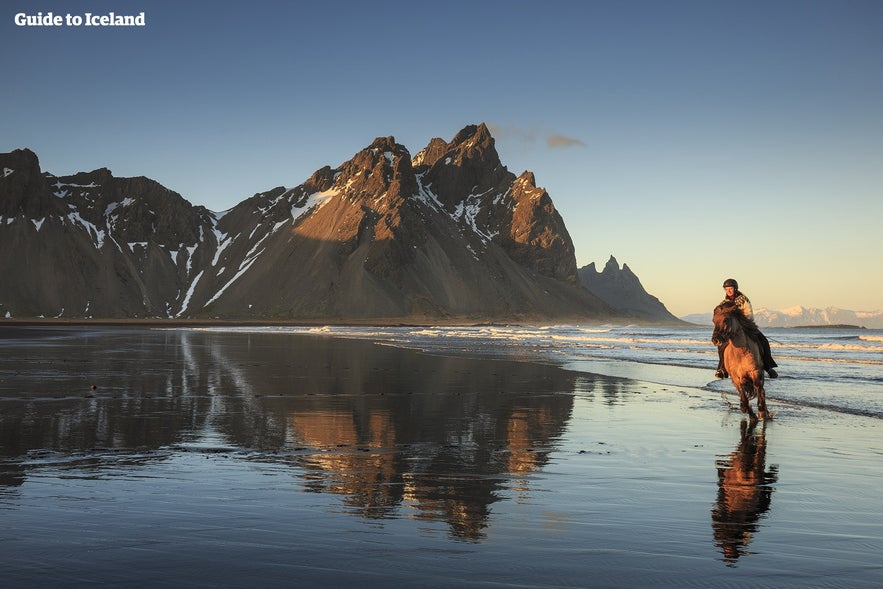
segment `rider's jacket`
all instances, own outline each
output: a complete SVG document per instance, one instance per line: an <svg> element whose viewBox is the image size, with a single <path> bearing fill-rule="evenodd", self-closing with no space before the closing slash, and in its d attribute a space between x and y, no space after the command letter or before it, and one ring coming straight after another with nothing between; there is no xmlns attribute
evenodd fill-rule
<svg viewBox="0 0 883 589"><path fill-rule="evenodd" d="M745 317L753 321L753 310L749 299L744 294L737 290L735 291L733 299L725 298L721 303L731 302L735 303Z"/></svg>

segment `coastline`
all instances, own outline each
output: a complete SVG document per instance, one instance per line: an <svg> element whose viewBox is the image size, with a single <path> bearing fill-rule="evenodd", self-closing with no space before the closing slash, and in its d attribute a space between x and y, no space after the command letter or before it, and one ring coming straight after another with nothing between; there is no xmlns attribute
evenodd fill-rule
<svg viewBox="0 0 883 589"><path fill-rule="evenodd" d="M0 326L63 326L86 327L90 326L107 327L206 327L243 326L252 327L269 326L315 327L321 326L396 327L428 327L432 326L453 327L505 325L520 326L570 325L583 326L616 324L621 325L649 325L693 327L705 327L687 322L658 321L626 316L582 317L515 316L511 317L437 316L408 316L406 317L370 318L336 317L281 319L158 318L0 318Z"/></svg>
<svg viewBox="0 0 883 589"><path fill-rule="evenodd" d="M328 325L339 326L385 327L396 326L406 327L439 325L444 326L461 326L507 324L530 324L530 321L497 321L462 318L425 318L398 318L380 319L374 318L362 320L351 318L294 319L286 320L244 319L212 319L112 318L91 319L77 318L66 319L62 318L35 318L17 319L11 318L0 320L0 326L31 326L50 325L84 327L91 326L126 327L173 327L258 326L301 326L308 327Z"/></svg>

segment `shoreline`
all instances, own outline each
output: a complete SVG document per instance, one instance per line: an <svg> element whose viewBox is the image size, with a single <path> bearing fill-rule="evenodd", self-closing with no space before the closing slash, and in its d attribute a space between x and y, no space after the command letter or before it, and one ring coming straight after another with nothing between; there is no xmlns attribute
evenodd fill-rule
<svg viewBox="0 0 883 589"><path fill-rule="evenodd" d="M407 317L371 318L326 318L274 319L166 318L0 318L0 326L68 325L73 326L141 326L149 327L160 326L178 327L201 326L298 326L311 327L315 326L402 327L417 327L440 326L450 327L497 326L536 326L559 325L591 326L610 325L629 325L705 327L685 322L658 321L631 317L617 316L591 318L587 317L562 317L558 318L540 317L483 318L465 316L447 317L411 316Z"/></svg>

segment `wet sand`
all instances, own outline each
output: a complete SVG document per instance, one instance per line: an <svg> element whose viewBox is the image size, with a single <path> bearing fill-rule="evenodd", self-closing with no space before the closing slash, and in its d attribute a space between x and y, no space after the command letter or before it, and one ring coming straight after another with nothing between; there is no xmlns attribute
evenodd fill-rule
<svg viewBox="0 0 883 589"><path fill-rule="evenodd" d="M40 327L0 328L0 587L115 585L163 587L470 586L565 587L879 587L883 581L883 512L880 508L883 420L771 403L776 419L752 427L716 393L573 372L536 363L426 354L358 341L312 336L145 329L141 327Z"/></svg>

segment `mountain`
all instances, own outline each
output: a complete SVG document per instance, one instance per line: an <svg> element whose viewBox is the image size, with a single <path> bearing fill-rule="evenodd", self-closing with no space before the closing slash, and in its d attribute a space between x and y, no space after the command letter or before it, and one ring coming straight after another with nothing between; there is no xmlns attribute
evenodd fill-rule
<svg viewBox="0 0 883 589"><path fill-rule="evenodd" d="M577 270L582 286L618 311L628 316L656 321L675 322L681 322L678 318L671 314L659 300L645 291L638 278L625 263L621 269L616 259L611 255L603 270L598 273L594 262Z"/></svg>
<svg viewBox="0 0 883 589"><path fill-rule="evenodd" d="M883 329L883 310L870 312L854 311L830 307L823 309L796 306L791 308L777 311L760 308L755 313L755 318L759 326L778 327L813 326L840 325L852 325L878 329Z"/></svg>
<svg viewBox="0 0 883 589"><path fill-rule="evenodd" d="M762 308L755 310L755 320L760 327L791 327L848 325L859 326L871 329L883 329L883 310L873 311L854 311L830 307L823 309L796 306L791 308L779 311ZM711 313L687 315L681 319L689 322L704 325L711 325Z"/></svg>
<svg viewBox="0 0 883 589"><path fill-rule="evenodd" d="M391 137L381 137L336 168L325 166L295 188L278 187L256 194L223 213L210 212L148 178L117 178L107 169L59 177L41 171L36 154L24 148L0 156L0 292L0 317L129 318L209 318L269 320L594 320L617 315L611 307L580 286L571 238L549 195L528 171L516 177L501 163L486 125L469 125L448 142L436 137L414 157Z"/></svg>

